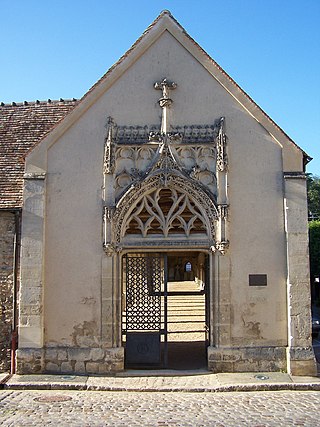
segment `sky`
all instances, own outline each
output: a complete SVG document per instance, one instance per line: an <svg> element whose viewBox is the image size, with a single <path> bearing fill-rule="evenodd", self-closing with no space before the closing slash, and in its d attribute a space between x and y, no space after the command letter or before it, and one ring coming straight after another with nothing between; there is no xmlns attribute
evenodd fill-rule
<svg viewBox="0 0 320 427"><path fill-rule="evenodd" d="M130 0L0 0L0 101L5 103L52 99L81 98L90 88L131 46L160 13L165 9L169 10L190 35L291 138L313 159L307 167L307 172L320 176L320 24L320 0Z"/></svg>

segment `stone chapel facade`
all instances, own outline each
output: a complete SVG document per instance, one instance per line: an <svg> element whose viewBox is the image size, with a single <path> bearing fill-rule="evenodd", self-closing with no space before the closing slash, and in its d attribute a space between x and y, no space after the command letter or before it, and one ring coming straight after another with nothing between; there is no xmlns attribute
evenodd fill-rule
<svg viewBox="0 0 320 427"><path fill-rule="evenodd" d="M315 363L311 340L310 301L305 164L309 158L198 45L166 10L151 25L133 46L79 102L70 102L70 111L55 119L39 138L31 144L24 162L21 237L16 366L18 373L48 372L105 374L130 367L170 366L170 305L176 296L184 293L185 301L201 294L203 303L203 348L208 369L215 372L231 372L284 370L299 375L315 374ZM181 283L194 284L198 290L180 291ZM193 340L185 343L192 353ZM184 324L192 321L187 315Z"/></svg>

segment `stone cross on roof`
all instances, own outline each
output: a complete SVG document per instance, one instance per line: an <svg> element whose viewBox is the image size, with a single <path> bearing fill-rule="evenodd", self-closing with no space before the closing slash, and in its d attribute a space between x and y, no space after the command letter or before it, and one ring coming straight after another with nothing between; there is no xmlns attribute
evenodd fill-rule
<svg viewBox="0 0 320 427"><path fill-rule="evenodd" d="M169 82L165 77L161 82L157 82L154 84L154 88L158 90L162 90L162 96L159 100L159 104L162 109L162 117L161 130L161 134L168 134L170 130L169 115L169 109L173 101L172 100L169 96L169 90L174 90L177 86L177 84L173 82Z"/></svg>

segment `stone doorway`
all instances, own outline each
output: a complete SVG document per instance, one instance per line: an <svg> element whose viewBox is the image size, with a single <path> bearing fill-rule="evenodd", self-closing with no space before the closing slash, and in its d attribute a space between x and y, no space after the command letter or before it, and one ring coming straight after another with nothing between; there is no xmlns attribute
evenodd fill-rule
<svg viewBox="0 0 320 427"><path fill-rule="evenodd" d="M206 354L209 332L209 308L208 261L207 256L202 252L178 252L140 253L128 254L123 257L123 299L122 310L123 332L123 345L125 349L125 364L127 368L147 369L160 368L184 370L207 368Z"/></svg>

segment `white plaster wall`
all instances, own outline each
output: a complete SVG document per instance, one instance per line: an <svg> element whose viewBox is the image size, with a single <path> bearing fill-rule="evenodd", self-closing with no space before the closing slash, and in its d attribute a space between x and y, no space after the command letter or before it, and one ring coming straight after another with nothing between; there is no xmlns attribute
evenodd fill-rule
<svg viewBox="0 0 320 427"><path fill-rule="evenodd" d="M283 181L281 149L263 130L257 123L250 123L244 120L243 125L249 127L241 129L241 124L227 132L229 139L230 167L229 180L230 226L231 283L230 284L232 296L232 344L242 345L285 345L287 340L286 323L286 255L283 208ZM267 274L267 287L249 287L249 274ZM237 128L239 132L237 138Z"/></svg>
<svg viewBox="0 0 320 427"><path fill-rule="evenodd" d="M157 102L162 93L153 89L154 82L166 78L177 83L178 88L170 93L174 102L172 108L172 119L175 126L189 124L208 124L224 115L226 119L226 128L230 169L229 177L231 282L233 321L232 333L234 342L277 345L285 340L285 277L286 273L283 219L282 158L281 148L270 136L239 104L169 33L165 32L133 65L48 151L47 198L45 236L45 335L47 344L91 345L90 334L98 344L100 334L101 314L100 300L102 244L101 232L102 224L102 168L106 118L111 115L118 125L161 124L161 110ZM248 287L248 274L268 273L268 287L261 289ZM259 323L259 336L253 335L249 322Z"/></svg>
<svg viewBox="0 0 320 427"><path fill-rule="evenodd" d="M53 344L57 343L83 345L92 345L89 337L93 336L94 343L99 341L100 327L100 301L101 263L102 194L103 130L98 128L101 133L100 137L93 133L91 129L78 126L74 126L63 138L51 147L48 154L47 193L45 263L45 328L47 342Z"/></svg>

